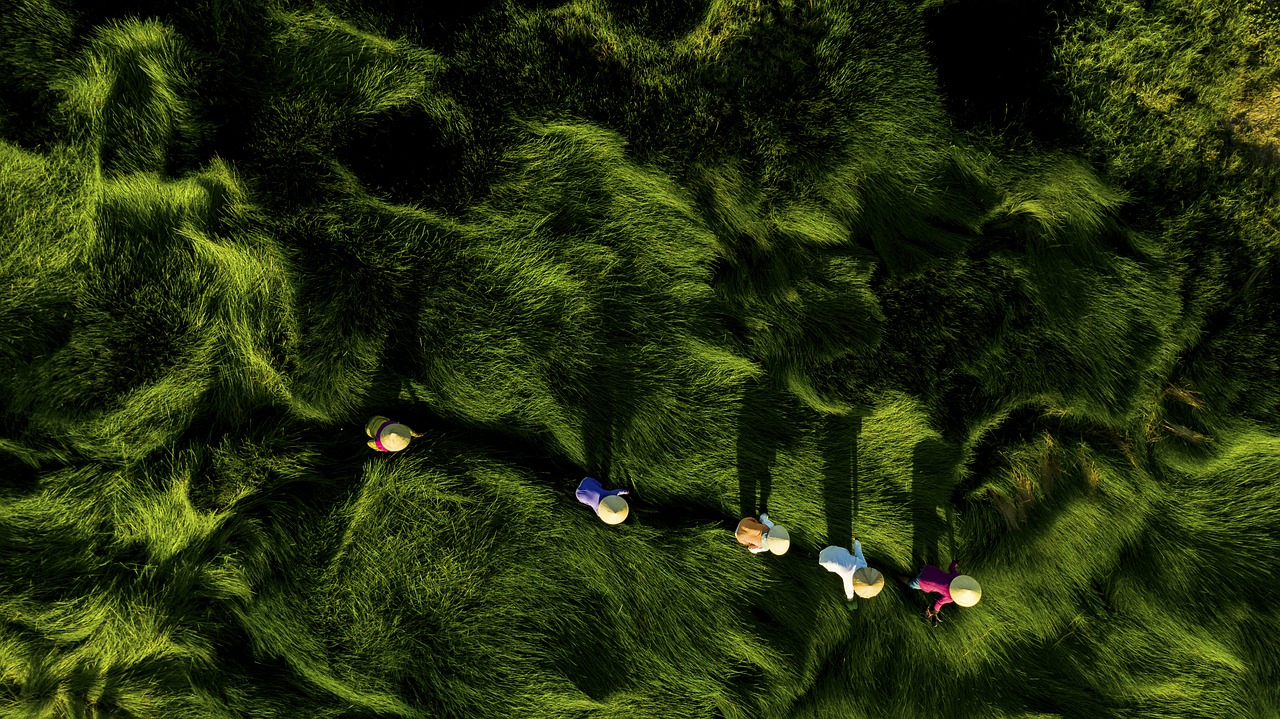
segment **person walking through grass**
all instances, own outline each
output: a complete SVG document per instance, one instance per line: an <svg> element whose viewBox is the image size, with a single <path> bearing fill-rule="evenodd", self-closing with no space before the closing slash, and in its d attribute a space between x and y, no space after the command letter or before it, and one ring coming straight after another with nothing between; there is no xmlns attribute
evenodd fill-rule
<svg viewBox="0 0 1280 719"><path fill-rule="evenodd" d="M629 513L628 503L620 495L629 494L629 490L624 489L612 490L605 490L599 481L591 477L586 477L580 483L575 493L577 499L591 508L604 523L612 525L622 523Z"/></svg>
<svg viewBox="0 0 1280 719"><path fill-rule="evenodd" d="M738 524L735 530L735 536L738 542L748 547L753 554L768 551L775 555L783 555L789 550L789 532L783 526L773 523L765 513L761 513L759 520L752 517L743 518Z"/></svg>
<svg viewBox="0 0 1280 719"><path fill-rule="evenodd" d="M367 443L369 447L381 452L397 452L407 447L411 438L423 436L404 425L382 416L375 416L366 423L366 434L371 438Z"/></svg>
<svg viewBox="0 0 1280 719"><path fill-rule="evenodd" d="M910 587L928 593L933 593L941 595L932 606L925 609L925 618L935 627L940 620L939 613L944 604L953 603L963 607L974 606L981 598L982 591L979 584L973 577L959 573L958 561L953 561L946 572L933 565L926 565L915 578L907 582L905 577L898 577Z"/></svg>
<svg viewBox="0 0 1280 719"><path fill-rule="evenodd" d="M839 575L843 580L848 609L856 609L857 605L853 601L855 596L869 599L875 597L882 590L884 583L883 575L877 570L868 566L859 542L855 536L853 543L853 553L844 547L828 546L821 550L818 560L820 566Z"/></svg>

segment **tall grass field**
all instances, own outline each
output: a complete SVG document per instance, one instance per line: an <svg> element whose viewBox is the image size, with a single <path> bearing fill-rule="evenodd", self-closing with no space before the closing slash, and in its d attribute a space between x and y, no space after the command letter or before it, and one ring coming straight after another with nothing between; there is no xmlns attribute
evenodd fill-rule
<svg viewBox="0 0 1280 719"><path fill-rule="evenodd" d="M1280 700L1280 4L1274 0L118 0L0 0L0 718L241 719L1279 719ZM982 602L924 619L931 599L893 579L954 561L983 585ZM847 602L840 578L817 564L820 550L857 540L888 581L878 597ZM736 522L764 510L791 533L786 555L752 554L734 540ZM607 526L573 496L583 476L630 491L627 521ZM370 450L364 424L381 414L422 434L400 452Z"/></svg>

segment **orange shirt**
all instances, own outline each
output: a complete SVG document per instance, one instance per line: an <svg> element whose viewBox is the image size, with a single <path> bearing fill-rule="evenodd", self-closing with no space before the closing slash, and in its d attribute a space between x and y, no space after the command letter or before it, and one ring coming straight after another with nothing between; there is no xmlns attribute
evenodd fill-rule
<svg viewBox="0 0 1280 719"><path fill-rule="evenodd" d="M751 517L741 519L735 531L735 535L738 542L753 549L760 549L764 546L763 537L764 533L770 530L768 526Z"/></svg>

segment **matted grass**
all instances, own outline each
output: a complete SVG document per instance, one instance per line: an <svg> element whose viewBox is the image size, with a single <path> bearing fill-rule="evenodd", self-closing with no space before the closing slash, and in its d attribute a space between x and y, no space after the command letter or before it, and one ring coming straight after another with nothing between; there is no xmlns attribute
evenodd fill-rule
<svg viewBox="0 0 1280 719"><path fill-rule="evenodd" d="M106 5L0 0L0 510L0 714L31 717L956 717L1280 717L1279 601L1268 588L1280 567L1280 333L1275 295L1279 167L1270 155L1277 33L1273 2L1055 2L1009 15L1013 36L990 25L1010 8L999 0L904 2L497 0L434 10L392 2L134 2ZM927 626L922 595L896 584L847 612L839 580L816 564L820 548L854 539L888 576L955 559L984 585L984 601ZM787 556L751 555L732 540L737 518L765 509L792 533ZM633 490L627 523L606 527L572 497L584 474ZM396 417L424 435L394 456L368 451L362 425L373 413Z"/></svg>

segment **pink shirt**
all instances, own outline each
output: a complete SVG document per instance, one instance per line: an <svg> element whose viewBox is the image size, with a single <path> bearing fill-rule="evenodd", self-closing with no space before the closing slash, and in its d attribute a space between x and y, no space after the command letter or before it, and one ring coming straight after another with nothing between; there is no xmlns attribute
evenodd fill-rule
<svg viewBox="0 0 1280 719"><path fill-rule="evenodd" d="M958 562L953 561L946 572L933 565L927 565L920 573L918 580L920 590L929 593L941 594L941 598L937 600L933 606L933 611L937 611L946 604L953 602L949 589L950 582L961 574L958 570Z"/></svg>

